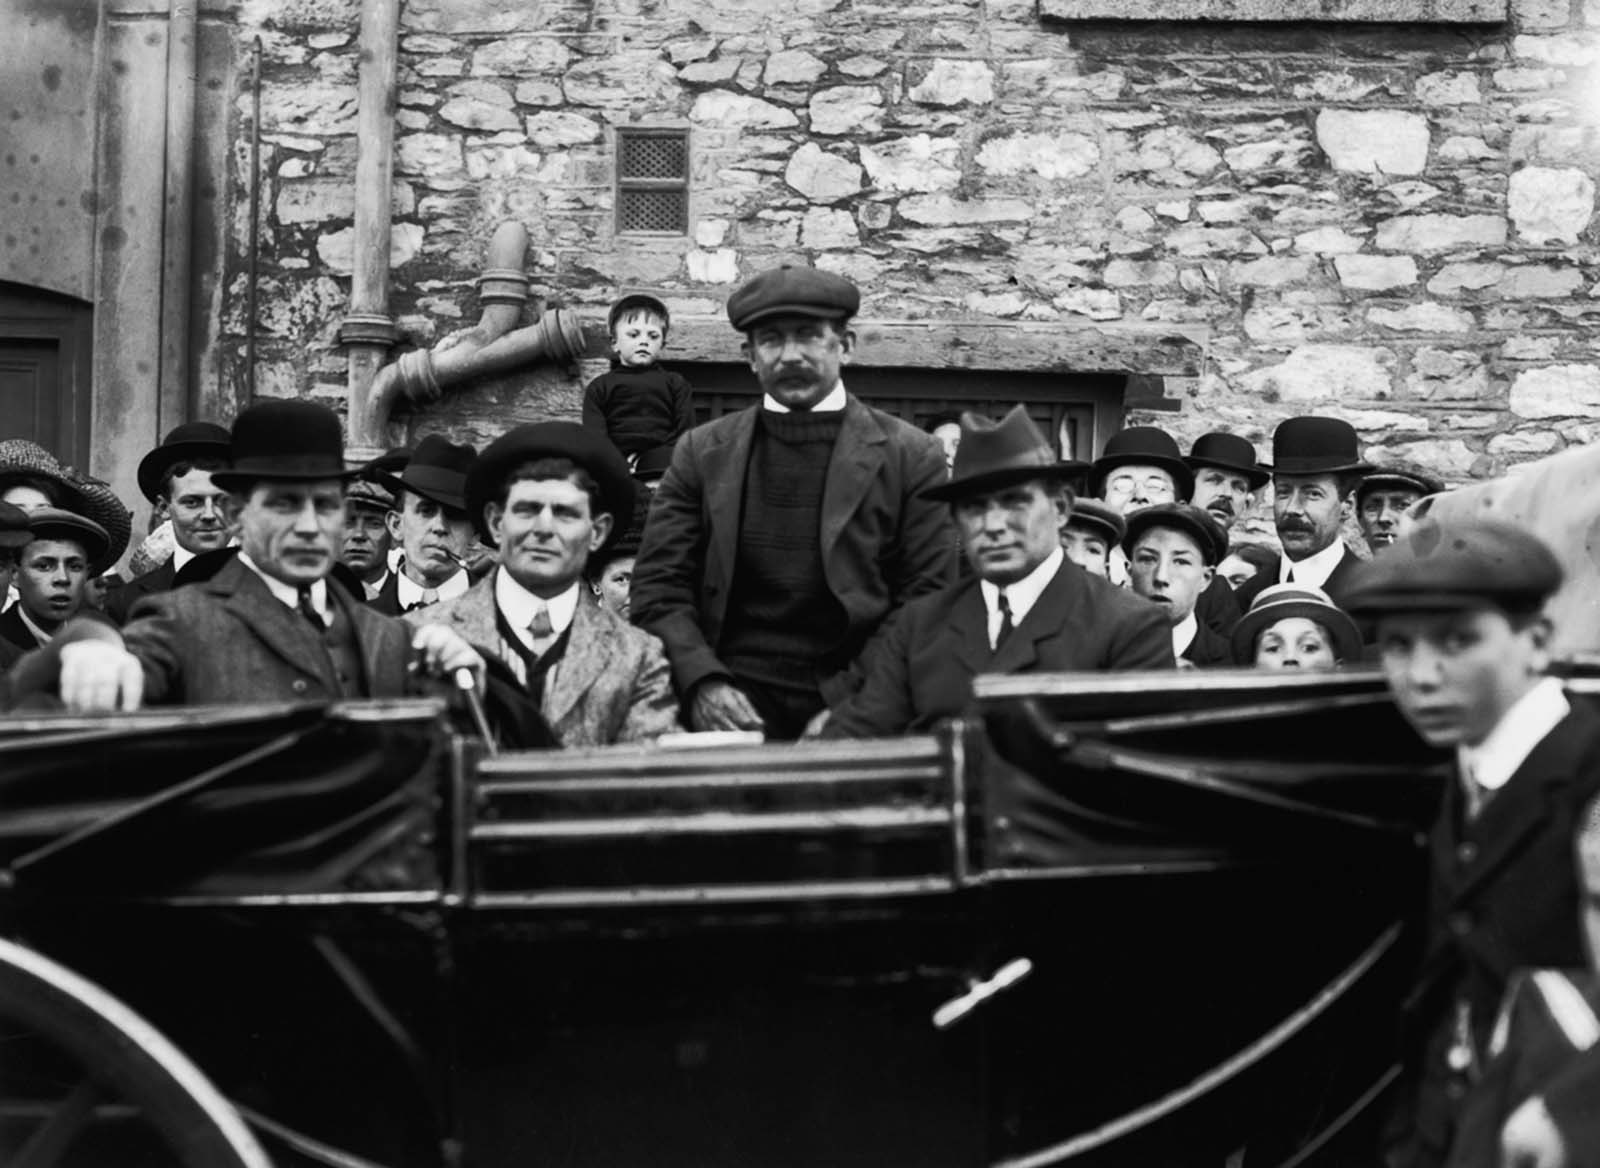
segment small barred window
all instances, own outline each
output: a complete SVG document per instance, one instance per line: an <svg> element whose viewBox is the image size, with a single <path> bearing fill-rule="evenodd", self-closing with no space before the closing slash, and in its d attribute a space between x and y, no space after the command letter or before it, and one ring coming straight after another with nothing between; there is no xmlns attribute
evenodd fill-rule
<svg viewBox="0 0 1600 1168"><path fill-rule="evenodd" d="M617 229L620 233L687 234L689 222L688 194L689 178L688 130L627 128L617 130Z"/></svg>

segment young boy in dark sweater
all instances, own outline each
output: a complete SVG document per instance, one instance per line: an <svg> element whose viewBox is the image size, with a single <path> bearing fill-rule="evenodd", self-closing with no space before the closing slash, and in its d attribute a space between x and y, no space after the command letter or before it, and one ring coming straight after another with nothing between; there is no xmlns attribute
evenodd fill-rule
<svg viewBox="0 0 1600 1168"><path fill-rule="evenodd" d="M585 391L582 416L583 425L602 430L634 468L642 454L663 446L670 448L682 434L693 426L692 388L685 378L656 364L671 325L668 310L661 301L643 294L624 296L612 308L607 322L612 342L612 369L591 381Z"/></svg>

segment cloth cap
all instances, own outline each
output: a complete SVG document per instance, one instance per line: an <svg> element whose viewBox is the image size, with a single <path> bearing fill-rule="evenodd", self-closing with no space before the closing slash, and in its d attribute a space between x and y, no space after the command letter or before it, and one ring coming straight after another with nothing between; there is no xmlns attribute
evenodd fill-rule
<svg viewBox="0 0 1600 1168"><path fill-rule="evenodd" d="M97 575L113 562L106 559L110 543L109 535L101 525L77 513L57 508L39 508L27 514L28 526L33 540L62 540L76 542L82 546L90 567L89 575Z"/></svg>
<svg viewBox="0 0 1600 1168"><path fill-rule="evenodd" d="M0 548L15 548L23 546L33 538L28 519L28 513L13 504L0 503Z"/></svg>
<svg viewBox="0 0 1600 1168"><path fill-rule="evenodd" d="M1372 468L1360 458L1358 435L1350 424L1338 418L1301 416L1285 420L1276 428L1273 438L1273 473L1281 475L1306 475L1365 471Z"/></svg>
<svg viewBox="0 0 1600 1168"><path fill-rule="evenodd" d="M604 434L574 422L552 421L517 426L487 446L468 473L465 492L468 511L480 537L487 546L495 546L484 515L487 503L500 499L508 475L522 463L549 458L565 458L586 469L598 484L603 512L613 515L612 529L600 551L604 551L622 538L635 504L636 485L621 454Z"/></svg>
<svg viewBox="0 0 1600 1168"><path fill-rule="evenodd" d="M1258 461L1254 445L1244 437L1227 432L1217 431L1203 435L1195 441L1185 462L1193 470L1210 467L1237 472L1245 476L1252 490L1258 490L1270 480L1272 467Z"/></svg>
<svg viewBox="0 0 1600 1168"><path fill-rule="evenodd" d="M1363 478L1356 491L1357 507L1369 492L1380 489L1403 490L1414 491L1424 497L1444 491L1444 484L1425 469L1413 463L1389 463L1376 466Z"/></svg>
<svg viewBox="0 0 1600 1168"><path fill-rule="evenodd" d="M1178 501L1186 501L1193 495L1193 471L1183 459L1177 443L1167 432L1156 427L1133 427L1118 432L1108 439L1102 454L1092 465L1090 493L1098 497L1102 495L1105 480L1110 471L1126 465L1147 465L1166 470L1173 478Z"/></svg>
<svg viewBox="0 0 1600 1168"><path fill-rule="evenodd" d="M346 503L353 506L386 511L394 510L395 498L391 492L371 478L362 477L349 482L346 491Z"/></svg>
<svg viewBox="0 0 1600 1168"><path fill-rule="evenodd" d="M431 434L422 439L399 474L378 470L372 471L370 476L393 493L397 506L402 492L408 491L428 499L447 509L464 512L468 509L465 493L467 476L477 459L477 451L469 444L452 444L443 435Z"/></svg>
<svg viewBox="0 0 1600 1168"><path fill-rule="evenodd" d="M17 438L0 441L0 478L15 474L41 479L49 483L65 509L89 518L107 533L109 542L100 563L92 568L97 575L117 561L126 549L132 534L132 514L108 484L63 465L50 452L30 440Z"/></svg>
<svg viewBox="0 0 1600 1168"><path fill-rule="evenodd" d="M1235 663L1248 666L1255 663L1256 644L1260 634L1281 620L1299 617L1316 622L1326 629L1332 641L1336 659L1346 662L1358 662L1363 655L1363 642L1359 629L1348 614L1336 606L1324 590L1303 584L1287 583L1266 587L1255 598L1248 612L1241 617L1231 634L1231 646Z"/></svg>
<svg viewBox="0 0 1600 1168"><path fill-rule="evenodd" d="M1475 608L1487 605L1515 612L1536 612L1561 585L1563 572L1553 552L1542 540L1522 528L1498 519L1480 518L1443 521L1428 518L1418 521L1405 535L1354 570L1344 591L1344 608L1360 616L1400 610L1434 611Z"/></svg>
<svg viewBox="0 0 1600 1168"><path fill-rule="evenodd" d="M1022 405L1017 405L998 422L966 412L961 417L961 435L949 481L923 490L923 498L953 501L965 496L1032 479L1065 480L1082 468L1082 464L1060 461Z"/></svg>
<svg viewBox="0 0 1600 1168"><path fill-rule="evenodd" d="M1183 532L1195 540L1206 565L1215 566L1226 556L1229 542L1226 532L1206 510L1184 503L1154 505L1142 508L1126 518L1127 532L1122 542L1123 550L1130 555L1144 534L1154 528L1169 528Z"/></svg>
<svg viewBox="0 0 1600 1168"><path fill-rule="evenodd" d="M1079 498L1074 501L1071 514L1066 524L1067 528L1076 527L1088 529L1105 539L1108 548L1120 545L1127 531L1127 522L1120 512L1095 499Z"/></svg>
<svg viewBox="0 0 1600 1168"><path fill-rule="evenodd" d="M169 432L161 444L142 458L137 470L137 481L142 494L153 504L164 491L164 480L169 468L181 462L205 459L228 461L231 449L231 437L227 429L210 422L199 421L182 424Z"/></svg>
<svg viewBox="0 0 1600 1168"><path fill-rule="evenodd" d="M727 302L728 315L734 328L743 332L763 320L778 316L802 316L831 319L847 319L859 311L860 293L856 286L846 278L811 267L785 265L756 275L734 292Z"/></svg>
<svg viewBox="0 0 1600 1168"><path fill-rule="evenodd" d="M330 408L312 401L289 399L262 402L249 407L237 417L232 430L232 468L213 473L213 482L230 491L246 490L258 479L313 481L332 479L348 480L361 472L345 468L343 457L343 432L338 418Z"/></svg>

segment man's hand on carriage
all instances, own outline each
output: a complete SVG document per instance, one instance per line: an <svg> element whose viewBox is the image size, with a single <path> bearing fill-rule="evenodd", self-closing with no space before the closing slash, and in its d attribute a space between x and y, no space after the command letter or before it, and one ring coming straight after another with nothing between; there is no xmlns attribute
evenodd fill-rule
<svg viewBox="0 0 1600 1168"><path fill-rule="evenodd" d="M118 642L94 639L77 641L61 646L60 653L59 696L68 709L79 712L121 712L139 710L143 699L144 673L141 663Z"/></svg>
<svg viewBox="0 0 1600 1168"><path fill-rule="evenodd" d="M480 654L458 633L446 626L437 624L425 624L414 630L411 642L416 666L419 672L435 678L452 678L462 668L470 670L480 691L485 683L485 663Z"/></svg>

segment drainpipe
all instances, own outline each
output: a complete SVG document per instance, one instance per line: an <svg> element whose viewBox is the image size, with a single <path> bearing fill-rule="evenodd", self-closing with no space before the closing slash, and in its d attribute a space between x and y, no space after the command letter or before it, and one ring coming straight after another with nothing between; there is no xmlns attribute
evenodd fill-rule
<svg viewBox="0 0 1600 1168"><path fill-rule="evenodd" d="M393 159L393 130L397 99L397 67L400 0L363 0L359 39L358 138L353 239L354 266L349 307L339 334L348 354L348 401L351 429L348 440L351 448L372 446L372 436L355 430L355 419L366 416L371 385L398 334L389 312L389 261Z"/></svg>
<svg viewBox="0 0 1600 1168"><path fill-rule="evenodd" d="M355 461L376 457L386 447L386 429L394 404L402 395L419 405L438 399L447 387L535 364L544 359L562 362L584 353L586 345L580 320L571 313L550 309L533 325L516 329L529 295L523 263L528 243L527 230L518 222L501 223L491 240L486 269L478 281L483 309L481 320L474 328L448 336L432 349L408 352L379 371L359 406L351 398L348 459Z"/></svg>
<svg viewBox="0 0 1600 1168"><path fill-rule="evenodd" d="M198 0L169 0L166 90L158 396L153 441L172 427L197 416L198 387L191 375L189 346L191 309L194 145L198 62L197 57Z"/></svg>

